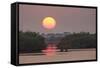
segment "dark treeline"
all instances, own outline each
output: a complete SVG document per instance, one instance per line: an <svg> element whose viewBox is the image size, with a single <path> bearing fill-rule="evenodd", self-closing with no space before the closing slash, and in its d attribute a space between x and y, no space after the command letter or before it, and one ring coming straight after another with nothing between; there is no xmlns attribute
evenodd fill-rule
<svg viewBox="0 0 100 68"><path fill-rule="evenodd" d="M67 51L69 49L73 49L86 48L96 48L96 34L91 34L88 32L89 33L83 32L79 32L81 33L75 33L68 35L61 39L61 40L57 46L60 50L61 48L61 51Z"/></svg>
<svg viewBox="0 0 100 68"><path fill-rule="evenodd" d="M19 35L19 52L22 53L28 53L41 52L41 50L45 48L46 46L45 42L44 41L45 39L37 33L33 32L21 32L20 30Z"/></svg>
<svg viewBox="0 0 100 68"><path fill-rule="evenodd" d="M67 35L61 39L59 43L57 44L57 48L61 50L62 51L67 51L69 49L73 49L88 48L96 48L96 34L92 34L84 32L79 32L81 33L74 33ZM41 52L41 50L45 49L47 46L47 44L45 42L45 38L40 35L39 33L33 32L24 32L20 31L19 34L19 52L22 53L28 53Z"/></svg>

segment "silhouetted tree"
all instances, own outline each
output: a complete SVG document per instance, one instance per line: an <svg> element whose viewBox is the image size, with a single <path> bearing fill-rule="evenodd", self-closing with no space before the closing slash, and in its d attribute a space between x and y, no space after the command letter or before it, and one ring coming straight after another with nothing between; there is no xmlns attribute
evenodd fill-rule
<svg viewBox="0 0 100 68"><path fill-rule="evenodd" d="M68 35L61 39L61 40L57 46L61 51L68 51L69 48L73 49L74 48L95 48L96 46L96 34L90 34L89 32L85 33L87 32L82 32L78 33L75 33Z"/></svg>
<svg viewBox="0 0 100 68"><path fill-rule="evenodd" d="M22 53L30 53L37 52L41 52L41 50L46 48L46 45L44 40L46 39L40 35L38 34L40 33L30 32L21 32L20 30L19 35L19 52Z"/></svg>

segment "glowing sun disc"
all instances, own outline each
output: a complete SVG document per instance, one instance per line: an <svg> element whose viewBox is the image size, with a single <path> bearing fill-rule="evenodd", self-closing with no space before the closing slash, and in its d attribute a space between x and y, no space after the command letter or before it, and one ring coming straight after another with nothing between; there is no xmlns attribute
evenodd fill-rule
<svg viewBox="0 0 100 68"><path fill-rule="evenodd" d="M56 24L56 20L52 17L45 17L43 20L42 24L44 28L51 29L55 28Z"/></svg>

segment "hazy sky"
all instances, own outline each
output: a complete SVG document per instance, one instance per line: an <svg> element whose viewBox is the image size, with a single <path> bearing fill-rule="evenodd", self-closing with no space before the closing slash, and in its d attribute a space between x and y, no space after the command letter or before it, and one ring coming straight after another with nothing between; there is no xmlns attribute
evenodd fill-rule
<svg viewBox="0 0 100 68"><path fill-rule="evenodd" d="M96 31L96 10L92 8L83 8L67 7L57 7L47 6L31 5L20 5L19 8L19 29L22 31L30 31L34 32L47 33L52 33L67 32L88 32L95 33ZM42 22L45 17L48 17L46 16L50 16L54 18L55 18L56 22L56 26L55 28L50 30L46 29L42 26Z"/></svg>

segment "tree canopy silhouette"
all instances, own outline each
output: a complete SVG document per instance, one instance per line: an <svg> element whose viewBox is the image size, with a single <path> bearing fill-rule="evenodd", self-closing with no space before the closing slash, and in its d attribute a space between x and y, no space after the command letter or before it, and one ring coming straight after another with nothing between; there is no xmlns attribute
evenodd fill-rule
<svg viewBox="0 0 100 68"><path fill-rule="evenodd" d="M41 50L46 48L46 45L44 40L46 39L40 35L38 34L40 33L32 32L24 32L20 31L19 34L19 52L22 53L28 53L41 52Z"/></svg>
<svg viewBox="0 0 100 68"><path fill-rule="evenodd" d="M75 33L68 35L61 39L61 40L57 46L60 50L61 48L61 51L65 51L63 50L67 51L69 48L73 49L77 48L75 49L84 48L96 48L96 34L92 34L84 32L79 32L81 33Z"/></svg>

